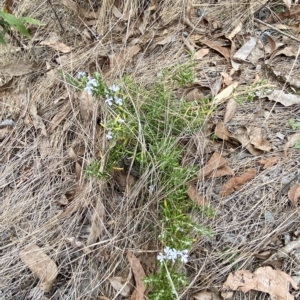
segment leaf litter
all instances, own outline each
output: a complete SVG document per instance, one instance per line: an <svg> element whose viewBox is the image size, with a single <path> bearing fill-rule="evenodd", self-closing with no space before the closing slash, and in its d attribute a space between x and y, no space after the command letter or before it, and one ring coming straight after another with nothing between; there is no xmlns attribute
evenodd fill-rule
<svg viewBox="0 0 300 300"><path fill-rule="evenodd" d="M143 249L144 241L140 233L146 231L145 220L152 220L153 212L148 209L156 200L142 201L137 197L145 182L131 178L127 173L115 172L110 179L117 184L107 187L97 181L88 181L82 175L86 162L95 157L103 159L102 140L96 117L102 118L103 108L95 103L93 97L71 93L52 70L57 70L64 56L63 66L73 75L79 70L100 70L109 81L126 74L133 74L139 84L156 82L158 73L164 68L186 60L190 57L182 49L186 39L186 46L195 53L195 85L184 96L191 102L207 97L202 88L210 87L210 94L216 95L212 105L215 110L208 119L204 130L192 136L193 148L189 149L189 159L199 164L198 178L188 184L186 201L193 201L200 206L209 204L216 209L217 217L211 223L217 235L206 244L204 237L194 243L193 248L199 262L194 262L191 275L194 279L191 296L218 299L220 290L214 287L225 281L231 267L238 268L253 266L258 261L248 253L271 253L268 249L277 250L277 259L283 262L298 249L297 234L298 219L295 213L298 197L297 183L293 183L286 199L278 198L281 178L295 169L298 150L294 148L300 140L296 129L289 126L288 120L294 118L298 123L297 91L299 79L288 72L273 70L270 77L266 78L264 50L274 65L291 67L297 51L286 35L278 39L272 34L263 48L257 36L263 32L259 27L253 32L245 16L254 18L254 12L261 15L265 4L273 13L262 21L283 31L290 30L297 36L297 26L294 19L299 12L293 3L287 11L275 13L265 0L250 7L243 3L228 3L225 7L207 4L204 17L199 17L197 5L192 7L180 26L172 23L182 11L182 3L172 2L172 8L166 4L152 1L150 6L138 10L134 3L116 2L114 7L97 4L81 6L72 1L63 0L61 7L70 30L63 35L64 43L60 41L61 32L51 41L50 32L58 32L51 17L42 38L34 42L44 43L43 52L34 53L35 60L50 61L51 76L28 77L39 70L27 56L19 66L16 59L4 68L0 75L14 77L11 87L16 83L16 77L22 76L27 79L26 88L30 93L17 95L22 103L25 95L24 116L20 119L17 110L4 96L1 105L1 122L12 116L15 126L1 126L2 158L0 166L4 170L0 185L3 189L3 216L7 222L8 240L1 235L1 243L5 243L8 251L3 253L4 266L1 277L16 278L5 290L9 299L9 292L22 293L20 288L23 275L18 271L12 275L12 270L17 270L22 262L12 254L16 251L11 241L43 242L58 245L55 261L62 275L71 280L61 284L61 291L69 296L78 293L78 287L85 277L91 278L90 288L85 297L109 299L120 296L137 298L137 289L141 287L143 274L138 259L133 255L131 261L124 259L129 249ZM238 88L258 83L265 78L276 88L254 98L253 102L237 103L235 93ZM270 277L272 282L294 272L295 268L287 262ZM290 20L292 25L274 24L274 16ZM283 244L279 237L291 231L292 242ZM239 255L229 260L223 256L229 249ZM33 292L34 278L24 288L24 293ZM135 281L120 271L128 268L129 263ZM230 58L240 65L237 71L233 73ZM272 228L265 217L268 211L273 215ZM23 228L30 218L35 231ZM74 28L81 32L88 30L88 43ZM58 293L57 286L50 281L50 293ZM279 252L290 245L291 249L279 257ZM57 54L71 53L53 59L53 48ZM10 229L16 226L23 229L16 234ZM272 295L277 292L268 287L266 292ZM270 278L266 269L261 277ZM266 110L270 114L268 119L263 117ZM288 140L277 139L279 133ZM248 241L239 243L241 235ZM100 283L100 292L93 292ZM224 231L231 238L226 241ZM40 278L32 270L32 277ZM0 93L11 93L8 88ZM218 208L221 201L222 194L222 211ZM39 216L31 219L32 212ZM69 96L60 99L62 93ZM76 47L70 42L76 40ZM78 253L82 261L78 263Z"/></svg>

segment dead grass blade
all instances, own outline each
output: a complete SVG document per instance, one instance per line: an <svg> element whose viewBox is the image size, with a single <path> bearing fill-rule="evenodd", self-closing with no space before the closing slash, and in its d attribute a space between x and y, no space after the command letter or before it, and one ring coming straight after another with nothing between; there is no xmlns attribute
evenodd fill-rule
<svg viewBox="0 0 300 300"><path fill-rule="evenodd" d="M71 110L72 107L71 106L70 102L68 101L61 109L52 119L50 123L50 125L48 129L49 134L51 134L54 130L67 116Z"/></svg>

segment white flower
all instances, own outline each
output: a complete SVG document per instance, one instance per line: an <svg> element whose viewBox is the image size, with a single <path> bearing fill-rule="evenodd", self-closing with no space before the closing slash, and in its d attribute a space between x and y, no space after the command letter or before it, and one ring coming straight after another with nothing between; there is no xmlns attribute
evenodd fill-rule
<svg viewBox="0 0 300 300"><path fill-rule="evenodd" d="M82 71L79 71L77 75L78 80L79 79L86 76L86 73Z"/></svg>
<svg viewBox="0 0 300 300"><path fill-rule="evenodd" d="M120 124L125 122L124 119L120 118L119 117L117 121L119 122L117 123L121 123Z"/></svg>
<svg viewBox="0 0 300 300"><path fill-rule="evenodd" d="M110 106L114 103L112 101L114 100L110 97L107 97L105 101L105 103L106 103Z"/></svg>
<svg viewBox="0 0 300 300"><path fill-rule="evenodd" d="M150 185L148 188L148 192L151 194L154 192L155 188L155 186L154 185Z"/></svg>
<svg viewBox="0 0 300 300"><path fill-rule="evenodd" d="M175 261L176 260L178 255L177 253L178 253L176 249L170 249L167 255L168 259L172 260L174 263Z"/></svg>
<svg viewBox="0 0 300 300"><path fill-rule="evenodd" d="M180 252L179 250L178 254L179 258L180 256L181 262L186 263L187 263L188 259L188 250L184 250Z"/></svg>
<svg viewBox="0 0 300 300"><path fill-rule="evenodd" d="M90 96L92 93L93 87L87 85L84 89Z"/></svg>
<svg viewBox="0 0 300 300"><path fill-rule="evenodd" d="M109 87L109 91L110 90L114 92L118 92L119 91L119 87L117 85L113 84L113 85Z"/></svg>
<svg viewBox="0 0 300 300"><path fill-rule="evenodd" d="M111 140L113 136L111 131L110 131L106 134L106 138L109 140Z"/></svg>
<svg viewBox="0 0 300 300"><path fill-rule="evenodd" d="M89 77L88 76L88 80L86 84L87 85L96 87L94 86L97 86L97 80L93 78Z"/></svg>
<svg viewBox="0 0 300 300"><path fill-rule="evenodd" d="M123 104L123 100L121 98L115 97L114 99L116 103L116 104L121 105Z"/></svg>
<svg viewBox="0 0 300 300"><path fill-rule="evenodd" d="M159 253L157 257L157 261L158 259L160 262L164 262L162 261L166 258L165 257L162 253Z"/></svg>

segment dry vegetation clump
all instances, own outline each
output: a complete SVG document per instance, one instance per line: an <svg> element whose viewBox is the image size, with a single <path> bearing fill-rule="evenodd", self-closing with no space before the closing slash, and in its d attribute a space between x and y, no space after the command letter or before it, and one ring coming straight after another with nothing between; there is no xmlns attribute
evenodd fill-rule
<svg viewBox="0 0 300 300"><path fill-rule="evenodd" d="M39 20L44 26L29 26L30 40L13 33L23 47L7 34L7 46L0 49L0 250L0 299L151 299L151 287L140 292L143 286L143 278L159 273L164 267L156 260L171 238L165 234L174 223L167 223L166 210L177 210L176 201L166 201L184 190L183 212L194 227L186 235L193 243L177 248L181 251L188 250L188 261L177 268L188 280L183 289L173 294L174 299L202 299L201 292L209 293L211 299L275 299L269 289L248 292L238 289L231 294L223 286L230 273L240 270L254 271L261 267L269 266L287 273L299 284L299 246L294 246L282 257L279 250L299 240L299 218L297 199L292 200L288 189L299 181L299 108L298 47L299 30L297 31L299 4L293 4L287 17L286 1L137 1L70 1L14 1L10 5L15 16L29 16ZM78 71L93 77L96 72L103 81L103 91L89 95L83 87L91 78L77 79ZM105 94L116 83L120 88L119 95L124 102L114 110L109 106ZM38 259L40 251L45 255L39 263L44 270L51 265L55 279L43 278L27 259ZM234 53L254 37L257 44L244 59L234 59ZM270 93L275 90L294 96L292 104L271 98ZM110 142L109 123L125 135ZM167 99L168 109L157 115L152 112L161 109L160 99ZM265 40L261 39L269 24L276 32ZM118 127L123 120L133 122L123 131ZM182 173L181 181L172 185L177 171ZM294 289L290 296L298 299L299 293ZM123 154L114 159L114 148ZM203 231L200 235L194 229L199 225ZM240 63L238 70L233 70L234 63ZM224 114L230 116L225 122ZM212 162L213 155L219 158Z"/></svg>

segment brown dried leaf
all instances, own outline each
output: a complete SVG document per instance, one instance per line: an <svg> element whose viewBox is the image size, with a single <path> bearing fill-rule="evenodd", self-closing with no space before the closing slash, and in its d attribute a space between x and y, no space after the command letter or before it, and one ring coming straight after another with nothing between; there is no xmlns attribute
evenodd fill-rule
<svg viewBox="0 0 300 300"><path fill-rule="evenodd" d="M112 277L108 279L113 288L122 295L122 296L127 297L130 295L131 291L131 284L126 278L120 277Z"/></svg>
<svg viewBox="0 0 300 300"><path fill-rule="evenodd" d="M203 94L199 92L200 91L196 88L195 88L191 90L186 94L185 99L187 100L185 101L192 102L190 101L195 101L201 99L203 96Z"/></svg>
<svg viewBox="0 0 300 300"><path fill-rule="evenodd" d="M141 51L141 47L138 45L133 45L135 46L128 47L128 48L121 51L120 53L112 55L109 56L110 64L110 68L112 69L116 68L120 68L124 66L128 60L132 59L133 57Z"/></svg>
<svg viewBox="0 0 300 300"><path fill-rule="evenodd" d="M242 22L239 22L237 25L231 32L227 37L229 40L232 40L236 35L237 34L241 31L243 24Z"/></svg>
<svg viewBox="0 0 300 300"><path fill-rule="evenodd" d="M65 44L55 40L50 39L48 40L43 41L39 44L44 45L49 46L49 47L54 49L63 53L67 53L73 50L75 48L70 47Z"/></svg>
<svg viewBox="0 0 300 300"><path fill-rule="evenodd" d="M223 289L231 289L235 291L241 291L245 293L251 290L261 291L262 292L269 293L272 300L293 300L294 298L289 292L289 288L290 282L294 289L298 290L297 283L287 274L279 270L275 270L268 266L259 268L253 273L248 270L241 270L237 271L233 276L232 272L228 277L226 281L223 285Z"/></svg>
<svg viewBox="0 0 300 300"><path fill-rule="evenodd" d="M217 42L213 41L205 40L200 40L200 42L204 44L218 52L222 55L227 59L229 59L229 50L227 48L220 46Z"/></svg>
<svg viewBox="0 0 300 300"><path fill-rule="evenodd" d="M206 179L213 178L217 178L230 175L230 176L234 176L235 175L234 171L228 166L226 165L224 166L223 166L219 168L214 172L210 174L206 177Z"/></svg>
<svg viewBox="0 0 300 300"><path fill-rule="evenodd" d="M196 204L200 206L207 206L208 204L206 197L201 193L197 192L197 191L196 187L192 184L187 184L188 188L187 193L190 199Z"/></svg>
<svg viewBox="0 0 300 300"><path fill-rule="evenodd" d="M257 155L261 155L263 153L261 150L255 149L255 148L251 143L247 133L247 130L244 128L242 127L237 130L236 130L235 134L230 135L231 140L237 141L241 143L242 147L247 149L250 153L257 156Z"/></svg>
<svg viewBox="0 0 300 300"><path fill-rule="evenodd" d="M271 147L268 141L263 138L263 136L262 129L259 127L251 126L247 128L247 132L249 136L251 144L257 149L264 151L270 151L271 149Z"/></svg>
<svg viewBox="0 0 300 300"><path fill-rule="evenodd" d="M277 156L273 157L268 157L259 161L260 164L262 164L264 169L266 169L271 166L272 166L278 162L279 158L280 157Z"/></svg>
<svg viewBox="0 0 300 300"><path fill-rule="evenodd" d="M287 158L287 152L288 148L292 147L297 143L295 142L300 141L300 133L295 133L297 134L294 134L288 137L288 141L287 142L284 146L283 151L284 149L284 154Z"/></svg>
<svg viewBox="0 0 300 300"><path fill-rule="evenodd" d="M71 105L69 101L61 108L61 109L52 119L50 123L50 124L48 131L50 135L56 127L64 120L69 113L71 109Z"/></svg>
<svg viewBox="0 0 300 300"><path fill-rule="evenodd" d="M193 297L193 298L197 300L222 300L222 298L219 294L212 292L206 291L202 291L197 293L191 296Z"/></svg>
<svg viewBox="0 0 300 300"><path fill-rule="evenodd" d="M87 11L74 2L70 0L60 0L60 3L68 8L74 12L78 15L84 18L89 19L98 19L99 17L99 13L92 11Z"/></svg>
<svg viewBox="0 0 300 300"><path fill-rule="evenodd" d="M226 196L232 193L237 190L239 190L242 188L242 184L243 185L255 177L256 173L256 170L254 169L249 169L246 171L240 176L229 179L222 187L220 192L220 196Z"/></svg>
<svg viewBox="0 0 300 300"><path fill-rule="evenodd" d="M54 261L46 254L44 252L41 248L36 245L30 245L20 251L19 255L21 260L41 282L39 287L42 291L46 292L50 291L58 273L57 267Z"/></svg>
<svg viewBox="0 0 300 300"><path fill-rule="evenodd" d="M79 100L79 105L80 115L85 125L90 124L91 121L93 116L93 112L97 111L97 103L98 102L94 101L93 96L88 94L86 91L81 91L78 96Z"/></svg>
<svg viewBox="0 0 300 300"><path fill-rule="evenodd" d="M223 79L223 81L227 87L228 86L231 85L233 81L231 76L225 72L221 72L220 74L222 75Z"/></svg>
<svg viewBox="0 0 300 300"><path fill-rule="evenodd" d="M143 33L144 35L147 26L149 22L151 10L150 12L150 6L145 10L144 10L142 18L142 22L141 23L138 27L138 28L142 35Z"/></svg>
<svg viewBox="0 0 300 300"><path fill-rule="evenodd" d="M45 125L42 119L37 113L37 108L35 103L33 101L30 106L29 111L33 124L36 130L40 129L43 136L47 137L47 133Z"/></svg>
<svg viewBox="0 0 300 300"><path fill-rule="evenodd" d="M286 107L293 105L300 104L300 97L299 95L289 94L284 93L282 90L273 90L273 91L266 95L261 95L260 98L262 98L267 97L269 100L278 102L285 106Z"/></svg>
<svg viewBox="0 0 300 300"><path fill-rule="evenodd" d="M225 124L231 120L235 114L237 109L238 104L237 103L234 99L230 98L228 102L226 108L224 116L224 121L223 119L224 124Z"/></svg>
<svg viewBox="0 0 300 300"><path fill-rule="evenodd" d="M194 58L196 60L200 60L209 53L209 49L203 48L199 50L195 53Z"/></svg>
<svg viewBox="0 0 300 300"><path fill-rule="evenodd" d="M296 209L298 206L298 199L300 196L300 185L299 183L294 185L293 185L288 192L288 196L290 200Z"/></svg>
<svg viewBox="0 0 300 300"><path fill-rule="evenodd" d="M36 71L36 68L34 68L33 63L29 62L22 61L18 61L16 62L10 63L0 67L0 73L4 75L11 76L20 76L28 74L34 72L32 71Z"/></svg>
<svg viewBox="0 0 300 300"><path fill-rule="evenodd" d="M220 153L216 152L214 152L210 159L204 167L205 168L200 169L198 173L198 177L201 181L202 180L204 179L214 171L219 168L223 166L227 163L226 159L222 157Z"/></svg>
<svg viewBox="0 0 300 300"><path fill-rule="evenodd" d="M224 123L222 122L218 122L218 124L217 124L215 129L215 133L217 137L223 140L229 141L230 139L230 134L227 129Z"/></svg>
<svg viewBox="0 0 300 300"><path fill-rule="evenodd" d="M127 174L123 171L114 169L112 173L112 177L115 181L122 192L127 192L132 188L135 183L136 180L135 179L131 174Z"/></svg>
<svg viewBox="0 0 300 300"><path fill-rule="evenodd" d="M89 235L87 241L87 246L93 245L99 239L104 228L104 226L105 210L102 202L100 198L98 196L96 206L93 213L91 223L91 227Z"/></svg>
<svg viewBox="0 0 300 300"><path fill-rule="evenodd" d="M273 57L274 58L279 55L284 55L288 57L295 57L297 53L297 51L294 47L290 46L291 47L286 47L283 49L275 53Z"/></svg>
<svg viewBox="0 0 300 300"><path fill-rule="evenodd" d="M238 82L233 82L232 84L227 87L214 98L212 102L213 105L216 105L226 101L231 95L235 88L236 89L238 85Z"/></svg>
<svg viewBox="0 0 300 300"><path fill-rule="evenodd" d="M136 284L135 292L135 296L134 300L144 300L144 295L146 288L144 283L143 280L145 277L146 276L143 268L138 258L130 251L128 251L127 256L130 266L132 269Z"/></svg>
<svg viewBox="0 0 300 300"><path fill-rule="evenodd" d="M269 54L273 54L276 49L276 44L274 40L273 41L272 37L267 34L265 36L266 40L267 39L270 49Z"/></svg>

